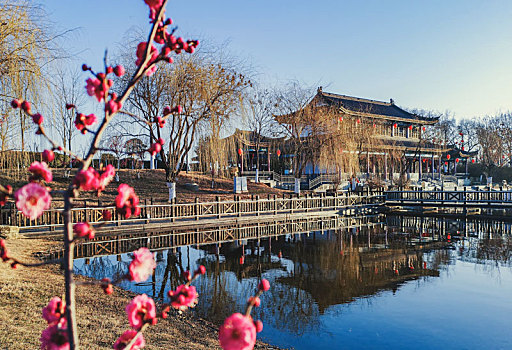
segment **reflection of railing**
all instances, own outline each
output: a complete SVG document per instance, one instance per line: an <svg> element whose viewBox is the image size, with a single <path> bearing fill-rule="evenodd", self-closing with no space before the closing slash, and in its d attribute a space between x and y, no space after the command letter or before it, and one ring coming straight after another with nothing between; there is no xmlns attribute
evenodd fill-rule
<svg viewBox="0 0 512 350"><path fill-rule="evenodd" d="M260 239L290 234L308 233L315 231L334 230L342 228L346 228L381 225L379 215L370 215L347 217L336 215L326 217L304 217L291 220L279 220L263 223L242 225L226 227L222 226L209 229L198 226L194 229L188 229L133 233L112 233L100 234L93 240L84 241L75 246L75 257L78 258L127 253L142 247L147 247L152 250L167 249L185 246L232 242L244 240ZM44 254L46 258L53 259L62 257L62 250Z"/></svg>
<svg viewBox="0 0 512 350"><path fill-rule="evenodd" d="M244 217L255 217L267 215L294 214L293 213L349 209L365 206L377 206L383 203L382 192L370 192L358 196L350 194L326 196L313 196L282 198L275 195L262 198L255 196L251 199L241 199L237 197L233 200L219 200L212 202L197 202L188 203L141 205L141 213L139 217L124 219L116 212L115 207L75 208L71 210L72 222L81 222L86 221L93 224L102 222L105 210L111 213L113 219L105 223L119 226L123 224L156 222L160 220L183 221ZM37 220L31 220L15 209L0 209L0 225L18 226L22 229L47 230L52 230L63 225L62 209L53 209L45 211Z"/></svg>

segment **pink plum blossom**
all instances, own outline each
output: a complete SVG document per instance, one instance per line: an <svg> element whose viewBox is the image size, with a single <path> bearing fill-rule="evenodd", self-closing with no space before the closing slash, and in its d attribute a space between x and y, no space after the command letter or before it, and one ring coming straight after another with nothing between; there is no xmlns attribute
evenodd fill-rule
<svg viewBox="0 0 512 350"><path fill-rule="evenodd" d="M21 106L22 101L21 103L21 101L17 99L13 99L11 102L11 107L15 109L20 108Z"/></svg>
<svg viewBox="0 0 512 350"><path fill-rule="evenodd" d="M42 115L38 113L34 114L33 113L32 118L33 122L38 125L41 125L44 119Z"/></svg>
<svg viewBox="0 0 512 350"><path fill-rule="evenodd" d="M47 306L42 309L42 316L49 324L53 324L57 322L64 316L65 308L65 304L60 297L53 297L50 301Z"/></svg>
<svg viewBox="0 0 512 350"><path fill-rule="evenodd" d="M256 339L256 327L251 317L249 316L245 316L239 313L234 313L226 319L219 332L219 339L221 347L225 350L248 350L253 349Z"/></svg>
<svg viewBox="0 0 512 350"><path fill-rule="evenodd" d="M19 210L26 216L33 220L34 220L42 214L44 210L50 209L52 198L46 188L36 183L29 183L16 191L15 194L16 205Z"/></svg>
<svg viewBox="0 0 512 350"><path fill-rule="evenodd" d="M4 240L2 239L0 239L0 258L4 261L2 262L6 262L10 259L8 251Z"/></svg>
<svg viewBox="0 0 512 350"><path fill-rule="evenodd" d="M97 190L100 184L100 179L99 175L95 169L90 167L85 170L80 170L75 177L74 181L73 181L76 186L85 191L90 191Z"/></svg>
<svg viewBox="0 0 512 350"><path fill-rule="evenodd" d="M261 320L258 320L254 322L256 329L256 330L259 334L263 329L263 324Z"/></svg>
<svg viewBox="0 0 512 350"><path fill-rule="evenodd" d="M95 236L95 232L93 228L91 227L89 223L85 222L81 222L74 224L73 229L74 234L78 237L87 237L92 240Z"/></svg>
<svg viewBox="0 0 512 350"><path fill-rule="evenodd" d="M6 204L7 200L8 199L10 194L12 194L12 186L8 185L5 187L6 192L0 192L0 206L4 206Z"/></svg>
<svg viewBox="0 0 512 350"><path fill-rule="evenodd" d="M93 114L85 115L81 113L77 113L76 115L75 122L75 127L84 135L87 131L87 127L92 125L96 123L97 121L97 117Z"/></svg>
<svg viewBox="0 0 512 350"><path fill-rule="evenodd" d="M124 75L126 71L125 70L124 66L120 65L117 65L114 69L113 71L116 76L120 77Z"/></svg>
<svg viewBox="0 0 512 350"><path fill-rule="evenodd" d="M171 300L171 305L176 309L183 311L188 307L196 307L198 300L198 294L194 286L188 286L184 284L177 287L176 291L169 291L168 293Z"/></svg>
<svg viewBox="0 0 512 350"><path fill-rule="evenodd" d="M95 96L99 103L102 99L104 99L108 90L108 80L106 83L105 80L106 79L90 78L86 80L86 86L87 94L90 96Z"/></svg>
<svg viewBox="0 0 512 350"><path fill-rule="evenodd" d="M255 307L259 307L261 302L260 298L256 296L251 296L248 300L248 302L246 303L254 305Z"/></svg>
<svg viewBox="0 0 512 350"><path fill-rule="evenodd" d="M143 294L135 297L126 307L126 311L129 322L131 327L137 330L141 329L141 328L145 323L156 324L156 307L154 301L145 294Z"/></svg>
<svg viewBox="0 0 512 350"><path fill-rule="evenodd" d="M136 282L141 282L146 281L153 272L156 267L156 262L155 262L153 253L150 252L148 248L143 247L133 252L134 257L132 261L129 266L129 271L130 279Z"/></svg>
<svg viewBox="0 0 512 350"><path fill-rule="evenodd" d="M140 208L138 207L139 199L135 192L133 188L126 184L121 184L118 188L118 195L115 200L116 206L119 213L127 218L134 216L138 216L140 213Z"/></svg>
<svg viewBox="0 0 512 350"><path fill-rule="evenodd" d="M51 162L55 159L55 155L53 151L51 150L44 150L42 153L42 157L45 162Z"/></svg>
<svg viewBox="0 0 512 350"><path fill-rule="evenodd" d="M138 66L142 64L143 62L144 56L147 46L147 42L140 42L137 47L136 56L137 56L136 65ZM151 45L150 54L150 59L147 65L147 66L151 65L158 56L158 51L154 45ZM146 75L150 76L151 75L156 71L156 66L154 66L146 72Z"/></svg>
<svg viewBox="0 0 512 350"><path fill-rule="evenodd" d="M262 291L268 291L270 288L270 284L268 280L264 279L262 279L258 286L258 289Z"/></svg>
<svg viewBox="0 0 512 350"><path fill-rule="evenodd" d="M41 350L69 350L70 348L67 333L67 323L65 318L61 318L59 322L55 324L50 324L42 333L40 338L41 346Z"/></svg>
<svg viewBox="0 0 512 350"><path fill-rule="evenodd" d="M156 17L157 12L159 11L163 3L163 0L144 0L145 3L149 6L150 10L150 19L153 19L153 21Z"/></svg>
<svg viewBox="0 0 512 350"><path fill-rule="evenodd" d="M112 181L115 175L115 167L110 164L106 166L104 171L101 175L99 179L98 191L102 191L105 190L106 186Z"/></svg>
<svg viewBox="0 0 512 350"><path fill-rule="evenodd" d="M124 332L116 341L113 346L114 350L139 350L145 347L145 341L143 335L141 334L138 335L136 340L132 346L131 345L130 349L126 349L126 347L130 342L137 334L138 332L135 330L131 329Z"/></svg>
<svg viewBox="0 0 512 350"><path fill-rule="evenodd" d="M47 182L51 182L53 178L52 177L52 173L50 169L48 167L47 163L43 162L34 161L27 170L33 174L33 179L36 180L40 178L44 179Z"/></svg>
<svg viewBox="0 0 512 350"><path fill-rule="evenodd" d="M105 111L109 112L109 114L114 114L121 109L122 105L122 103L117 101L113 98L106 103L105 107Z"/></svg>
<svg viewBox="0 0 512 350"><path fill-rule="evenodd" d="M156 142L152 144L148 151L153 156L160 152L162 148L162 145L160 143Z"/></svg>
<svg viewBox="0 0 512 350"><path fill-rule="evenodd" d="M28 101L23 101L21 104L21 108L24 112L29 113L30 113L31 109L31 103Z"/></svg>

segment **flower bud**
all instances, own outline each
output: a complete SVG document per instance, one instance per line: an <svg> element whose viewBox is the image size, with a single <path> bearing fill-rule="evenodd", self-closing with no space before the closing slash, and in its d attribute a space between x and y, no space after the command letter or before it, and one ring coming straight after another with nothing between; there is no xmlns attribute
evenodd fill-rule
<svg viewBox="0 0 512 350"><path fill-rule="evenodd" d="M42 157L44 161L48 163L54 160L55 156L54 152L51 150L44 150L42 153Z"/></svg>
<svg viewBox="0 0 512 350"><path fill-rule="evenodd" d="M32 119L35 124L40 125L42 124L43 120L44 119L42 115L38 113L32 115Z"/></svg>
<svg viewBox="0 0 512 350"><path fill-rule="evenodd" d="M191 276L190 271L183 271L182 276L185 280L189 281L191 280Z"/></svg>
<svg viewBox="0 0 512 350"><path fill-rule="evenodd" d="M26 101L23 101L21 104L21 106L22 110L26 112L26 113L30 113L31 107L31 106L30 102Z"/></svg>
<svg viewBox="0 0 512 350"><path fill-rule="evenodd" d="M114 69L114 74L119 77L123 76L125 73L125 68L121 65L117 65Z"/></svg>
<svg viewBox="0 0 512 350"><path fill-rule="evenodd" d="M13 99L11 102L11 107L15 109L20 108L21 104L20 100L16 99Z"/></svg>
<svg viewBox="0 0 512 350"><path fill-rule="evenodd" d="M247 303L250 305L251 304L255 306L255 307L259 307L261 302L260 298L258 297L252 296L248 299Z"/></svg>
<svg viewBox="0 0 512 350"><path fill-rule="evenodd" d="M261 332L263 329L263 324L261 320L258 320L254 322L254 324L256 328L257 333Z"/></svg>
<svg viewBox="0 0 512 350"><path fill-rule="evenodd" d="M206 272L206 268L202 265L201 264L195 272L197 274L199 274L204 275Z"/></svg>
<svg viewBox="0 0 512 350"><path fill-rule="evenodd" d="M258 286L258 289L262 291L268 291L270 287L270 284L268 280L264 279L262 279Z"/></svg>

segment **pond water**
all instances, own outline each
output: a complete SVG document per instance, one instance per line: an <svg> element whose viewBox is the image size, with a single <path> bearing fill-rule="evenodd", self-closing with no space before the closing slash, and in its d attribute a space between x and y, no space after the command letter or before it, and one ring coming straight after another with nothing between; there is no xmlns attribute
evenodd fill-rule
<svg viewBox="0 0 512 350"><path fill-rule="evenodd" d="M383 226L371 228L282 236L277 239L248 242L164 250L156 253L158 265L153 278L145 283L122 282L121 287L159 299L182 282L178 278L181 269L193 269L201 264L206 266L207 274L194 282L200 295L197 307L189 311L219 324L232 312L244 312L246 300L254 291L260 278L269 279L272 288L261 296L261 306L253 311L253 318L263 320L264 327L258 338L278 347L303 349L512 349L512 238L506 233L467 232L453 231L438 235L423 228L419 231L411 228ZM129 254L76 260L74 272L97 278L125 273L131 260Z"/></svg>

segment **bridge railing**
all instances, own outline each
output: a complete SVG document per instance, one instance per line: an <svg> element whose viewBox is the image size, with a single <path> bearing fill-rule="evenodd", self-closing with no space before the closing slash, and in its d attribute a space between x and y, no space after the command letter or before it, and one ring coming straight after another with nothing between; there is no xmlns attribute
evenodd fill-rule
<svg viewBox="0 0 512 350"><path fill-rule="evenodd" d="M491 203L508 202L512 203L512 191L502 190L497 191L493 190L481 191L474 191L465 189L461 191L418 191L385 191L385 197L386 201L393 202L451 202L455 203L459 202L472 203Z"/></svg>
<svg viewBox="0 0 512 350"><path fill-rule="evenodd" d="M219 199L209 202L199 202L197 198L195 202L185 203L157 204L140 204L141 213L138 217L124 218L116 212L116 208L112 206L104 207L80 207L71 209L72 222L81 222L86 221L92 224L105 223L120 225L131 223L148 223L160 220L178 221L208 219L214 219L286 214L306 212L338 210L383 204L384 198L382 190L357 194L352 193L336 194L329 196L324 195L283 198L275 196L270 196L263 198L254 195L252 199L242 199L238 197L228 200ZM18 226L21 230L54 230L59 227L63 227L63 209L52 209L44 211L42 215L34 220L29 219L16 209L0 209L0 225ZM107 212L111 220L104 221Z"/></svg>

